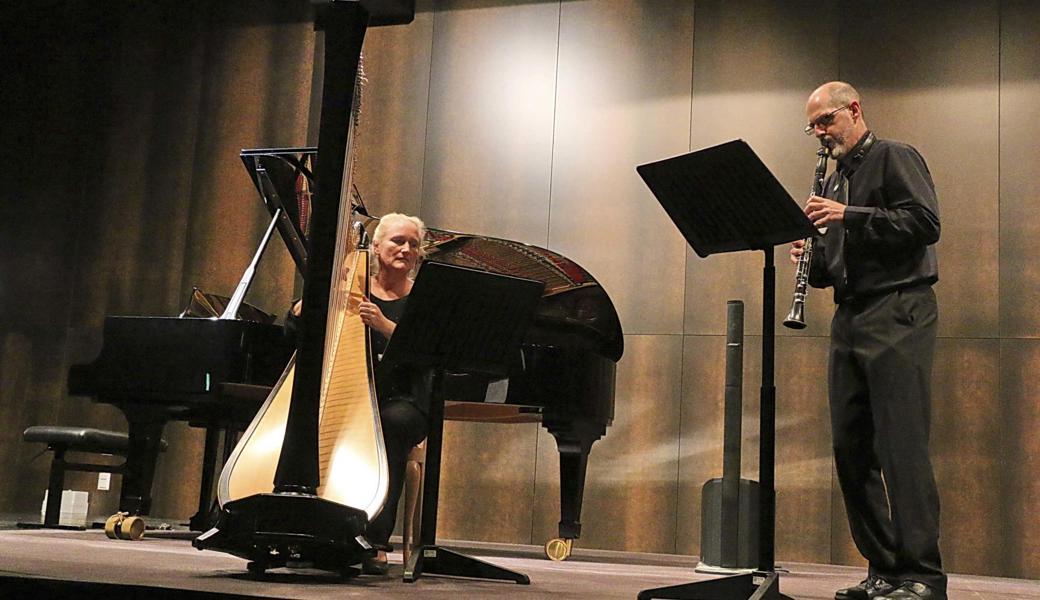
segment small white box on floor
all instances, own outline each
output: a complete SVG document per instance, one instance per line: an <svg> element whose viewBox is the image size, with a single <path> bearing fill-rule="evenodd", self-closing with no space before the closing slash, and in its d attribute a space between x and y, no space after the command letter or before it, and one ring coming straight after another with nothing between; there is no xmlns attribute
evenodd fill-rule
<svg viewBox="0 0 1040 600"><path fill-rule="evenodd" d="M82 491L64 490L62 494L59 521L59 525L70 525L81 526L85 523L88 512L88 492ZM41 508L41 523L45 517L48 494L46 490Z"/></svg>

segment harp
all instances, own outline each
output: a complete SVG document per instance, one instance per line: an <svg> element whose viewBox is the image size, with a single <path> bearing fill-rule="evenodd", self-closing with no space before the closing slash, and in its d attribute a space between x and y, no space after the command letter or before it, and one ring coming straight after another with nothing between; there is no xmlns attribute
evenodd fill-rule
<svg viewBox="0 0 1040 600"><path fill-rule="evenodd" d="M357 120L361 47L367 25L409 22L414 11L402 10L396 4L335 1L320 8L316 24L325 31L325 66L313 205L310 220L298 350L226 464L218 485L219 515L217 525L194 540L195 548L223 551L249 560L248 569L255 574L281 566L319 568L354 575L353 566L375 552L363 537L368 520L380 510L387 492L387 468L374 389L367 331L358 314L358 304L367 291L368 271L367 251L362 246L363 228L355 223L348 198L351 187L354 130Z"/></svg>

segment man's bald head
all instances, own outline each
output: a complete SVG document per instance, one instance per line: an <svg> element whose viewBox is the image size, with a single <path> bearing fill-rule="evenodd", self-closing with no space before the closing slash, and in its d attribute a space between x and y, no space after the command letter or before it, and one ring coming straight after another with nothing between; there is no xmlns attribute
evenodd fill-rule
<svg viewBox="0 0 1040 600"><path fill-rule="evenodd" d="M818 96L826 108L833 108L850 105L853 102L860 102L860 98L859 94L852 85L842 81L833 81L824 84L817 88L810 97Z"/></svg>
<svg viewBox="0 0 1040 600"><path fill-rule="evenodd" d="M863 115L859 93L848 83L841 81L831 81L820 86L812 92L806 104L806 115L809 124L805 132L814 135L830 150L832 157L839 158L845 155L868 131Z"/></svg>

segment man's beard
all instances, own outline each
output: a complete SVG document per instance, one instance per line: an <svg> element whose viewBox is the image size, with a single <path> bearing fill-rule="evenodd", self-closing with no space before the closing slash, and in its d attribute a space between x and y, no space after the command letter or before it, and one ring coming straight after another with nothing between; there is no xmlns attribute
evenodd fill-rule
<svg viewBox="0 0 1040 600"><path fill-rule="evenodd" d="M848 148L845 143L845 136L825 136L822 144L828 148L831 158L836 159L840 158L848 153Z"/></svg>

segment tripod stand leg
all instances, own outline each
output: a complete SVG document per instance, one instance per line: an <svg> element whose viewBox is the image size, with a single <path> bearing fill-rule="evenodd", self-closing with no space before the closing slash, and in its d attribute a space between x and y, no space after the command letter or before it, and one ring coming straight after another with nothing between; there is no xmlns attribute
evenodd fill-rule
<svg viewBox="0 0 1040 600"><path fill-rule="evenodd" d="M530 583L530 579L524 574L506 569L478 559L456 552L436 546L424 546L414 551L405 567L404 572L404 582L415 582L422 574L437 575L507 581L512 581L518 584L526 585Z"/></svg>

